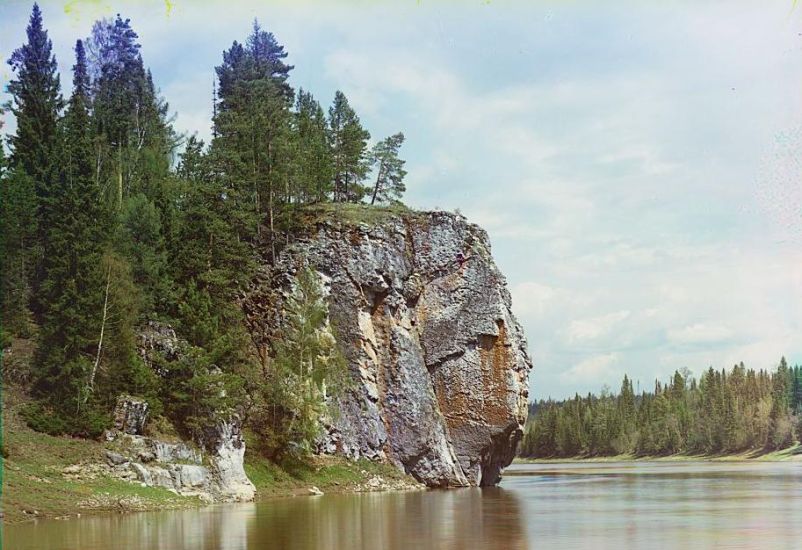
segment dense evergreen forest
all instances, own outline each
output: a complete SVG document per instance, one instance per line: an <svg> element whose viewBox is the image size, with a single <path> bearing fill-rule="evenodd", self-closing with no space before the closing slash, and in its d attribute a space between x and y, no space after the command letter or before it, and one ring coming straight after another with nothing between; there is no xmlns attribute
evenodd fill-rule
<svg viewBox="0 0 802 550"><path fill-rule="evenodd" d="M40 8L34 4L27 27L27 39L7 61L13 73L8 89L11 99L5 107L16 120L16 130L0 148L2 311L2 348L20 339L35 343L36 353L28 371L7 374L7 381L26 387L33 399L23 413L30 427L47 433L97 437L108 425L115 400L121 393L145 397L163 429L194 437L213 416L235 411L244 415L266 443L264 451L273 457L291 449L307 450L316 430L326 380L334 379L342 365L335 345L318 332L326 310L315 282L304 276L292 300L284 339L274 342L269 368L256 359L235 298L251 279L258 263L274 261L281 248L303 229L301 211L316 202L394 204L404 191L404 161L397 156L405 138L400 132L369 146L370 136L344 94L338 90L327 112L309 91L292 89L287 53L274 36L255 22L248 38L224 51L208 91L214 107L211 143L175 132L171 113L141 55L138 36L127 18L96 21L89 36L75 43L71 93L63 97L58 67ZM171 324L190 347L180 360L165 361L158 375L136 353L138 329L152 320ZM301 370L296 356L325 358Z"/></svg>
<svg viewBox="0 0 802 550"><path fill-rule="evenodd" d="M577 396L565 401L543 401L532 405L520 452L521 456L547 458L610 456L625 454L653 456L683 453L694 454L728 454L746 451L771 451L789 447L802 436L802 366L789 367L783 357L775 372L748 370L742 363L733 367L730 371L707 369L697 382L687 371L675 373L671 380L664 384L657 381L652 392L645 391L638 395L633 391L632 380L625 375L618 395L603 390L600 395Z"/></svg>

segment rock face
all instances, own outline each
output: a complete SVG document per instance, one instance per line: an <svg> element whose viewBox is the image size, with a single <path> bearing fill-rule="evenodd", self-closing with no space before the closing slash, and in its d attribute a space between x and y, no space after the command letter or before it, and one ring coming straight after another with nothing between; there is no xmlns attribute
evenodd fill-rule
<svg viewBox="0 0 802 550"><path fill-rule="evenodd" d="M124 395L118 397L114 413L114 428L122 433L133 434L137 434L141 433L144 427L148 412L148 403L142 400L129 396Z"/></svg>
<svg viewBox="0 0 802 550"><path fill-rule="evenodd" d="M196 495L208 501L249 501L254 499L255 488L244 472L245 445L241 430L241 419L235 414L224 414L214 423L207 426L197 446L182 441L168 442L142 435L148 408L147 402L127 396L119 396L114 414L116 428L105 435L111 449L106 454L107 463L118 477L134 480L147 485L164 487L180 494ZM139 334L139 352L144 362L159 375L164 375L161 359L176 360L182 356L185 344L170 326L151 321Z"/></svg>
<svg viewBox="0 0 802 550"><path fill-rule="evenodd" d="M148 486L162 487L179 494L198 496L208 502L251 501L256 490L245 474L243 464L245 450L240 431L239 420L235 418L230 422L222 422L208 429L208 448L212 450L207 455L203 450L183 442L167 442L141 435L118 432L113 432L107 436L113 449L106 450L106 461L113 474L120 478L138 482Z"/></svg>
<svg viewBox="0 0 802 550"><path fill-rule="evenodd" d="M267 343L281 323L281 302L291 289L298 270L307 264L319 274L328 298L330 319L347 360L353 384L334 404L337 410L320 445L322 451L351 457L388 460L430 487L497 484L500 470L511 462L525 422L530 361L523 331L512 314L506 281L492 261L487 233L458 214L435 212L385 216L368 224L320 220L308 236L283 250L274 269L266 271L243 302L254 340Z"/></svg>

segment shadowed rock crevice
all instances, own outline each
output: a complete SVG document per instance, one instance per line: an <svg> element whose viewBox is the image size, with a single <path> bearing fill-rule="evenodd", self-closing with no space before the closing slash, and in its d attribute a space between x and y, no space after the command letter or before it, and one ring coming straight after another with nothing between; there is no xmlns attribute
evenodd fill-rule
<svg viewBox="0 0 802 550"><path fill-rule="evenodd" d="M300 267L307 265L325 276L330 317L347 362L354 385L332 405L339 409L320 444L320 450L352 457L387 460L431 487L496 484L500 470L512 460L526 414L530 361L523 332L511 312L506 281L493 262L486 233L457 214L434 212L388 216L371 224L322 220L301 240L283 250L274 269L267 269L245 298L249 327L256 342L269 340L281 322L282 304Z"/></svg>

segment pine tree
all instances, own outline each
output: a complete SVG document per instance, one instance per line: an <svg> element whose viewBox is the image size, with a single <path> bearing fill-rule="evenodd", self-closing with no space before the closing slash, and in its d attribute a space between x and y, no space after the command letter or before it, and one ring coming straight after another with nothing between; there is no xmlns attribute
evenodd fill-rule
<svg viewBox="0 0 802 550"><path fill-rule="evenodd" d="M255 20L252 32L245 46L235 41L223 55L223 63L215 69L219 80L218 99L215 107L214 134L210 152L224 182L232 204L243 213L241 238L252 240L259 234L263 223L268 226L272 257L275 258L277 231L288 222L282 215L291 195L289 187L291 170L287 160L290 156L290 108L294 94L287 81L288 75L293 67L284 63L287 54L272 34L264 31Z"/></svg>
<svg viewBox="0 0 802 550"><path fill-rule="evenodd" d="M310 452L321 428L320 421L326 411L327 395L341 388L346 374L345 363L328 322L328 310L317 273L306 267L299 271L295 288L285 304L286 322L282 328L282 336L276 347L269 383L265 385L266 401L279 407L270 420L272 431L271 438L283 453L293 448L302 453Z"/></svg>
<svg viewBox="0 0 802 550"><path fill-rule="evenodd" d="M369 166L367 156L367 142L370 138L370 133L362 127L359 118L349 104L345 95L339 89L335 95L334 101L329 110L329 139L332 151L334 178L334 202L359 202L364 197L366 190L362 184L368 172Z"/></svg>
<svg viewBox="0 0 802 550"><path fill-rule="evenodd" d="M389 202L393 200L399 200L406 190L403 180L407 172L403 168L405 162L398 157L398 151L404 141L404 134L399 132L383 140L373 147L370 157L371 164L376 165L377 174L372 193L371 204L375 203L377 199L381 202Z"/></svg>
<svg viewBox="0 0 802 550"><path fill-rule="evenodd" d="M295 155L293 192L298 203L323 202L328 198L332 190L332 157L327 136L327 124L323 109L310 93L300 89L297 97L294 116Z"/></svg>

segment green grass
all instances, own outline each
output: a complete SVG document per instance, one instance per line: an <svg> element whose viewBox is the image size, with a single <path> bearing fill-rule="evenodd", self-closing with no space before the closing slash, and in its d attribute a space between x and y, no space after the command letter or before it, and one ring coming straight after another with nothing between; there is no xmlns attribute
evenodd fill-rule
<svg viewBox="0 0 802 550"><path fill-rule="evenodd" d="M304 207L303 213L313 221L337 221L348 224L355 224L364 223L370 225L376 224L392 216L405 215L413 215L417 213L400 203L387 206L373 206L364 204L342 203L323 203Z"/></svg>
<svg viewBox="0 0 802 550"><path fill-rule="evenodd" d="M11 523L38 517L74 516L80 513L122 511L200 505L200 500L193 497L183 497L161 488L151 488L101 475L93 479L71 480L63 475L63 469L68 466L83 463L103 463L103 445L96 441L66 437L57 437L32 431L17 415L18 408L24 403L24 398L19 392L5 391L3 406L4 428L4 444L9 457L4 462L2 507L6 522Z"/></svg>
<svg viewBox="0 0 802 550"><path fill-rule="evenodd" d="M411 479L391 465L378 463L367 460L350 461L335 457L312 457L305 461L296 461L279 465L254 453L246 452L245 471L257 489L257 498L306 493L310 487L314 486L326 492L352 492L372 477L379 476L388 481L406 481L412 483Z"/></svg>

